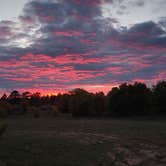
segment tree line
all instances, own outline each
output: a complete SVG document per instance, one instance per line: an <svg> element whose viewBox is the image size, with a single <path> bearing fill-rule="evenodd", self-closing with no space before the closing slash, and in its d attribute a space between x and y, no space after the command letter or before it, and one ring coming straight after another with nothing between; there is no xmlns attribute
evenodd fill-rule
<svg viewBox="0 0 166 166"><path fill-rule="evenodd" d="M3 94L0 100L0 117L3 118L14 115L18 115L31 116L37 118L41 116L59 116L64 114L68 114L74 117L121 117L144 116L161 116L166 115L166 81L160 81L155 85L149 88L144 83L136 82L132 84L125 83L111 89L106 96L103 92L91 93L83 89L78 88L64 94L53 95L49 96L41 96L40 92L33 93L29 92L25 92L21 93L15 90L10 93L9 95Z"/></svg>

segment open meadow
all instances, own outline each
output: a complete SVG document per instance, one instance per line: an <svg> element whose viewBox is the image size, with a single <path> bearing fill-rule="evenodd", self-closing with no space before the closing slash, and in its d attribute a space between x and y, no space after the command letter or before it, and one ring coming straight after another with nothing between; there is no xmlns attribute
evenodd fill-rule
<svg viewBox="0 0 166 166"><path fill-rule="evenodd" d="M4 134L0 139L0 166L166 166L166 121L162 120L138 120L116 119L88 119L56 118L41 118L37 119L29 118L21 118L18 117L10 119L6 119L5 122L8 126Z"/></svg>

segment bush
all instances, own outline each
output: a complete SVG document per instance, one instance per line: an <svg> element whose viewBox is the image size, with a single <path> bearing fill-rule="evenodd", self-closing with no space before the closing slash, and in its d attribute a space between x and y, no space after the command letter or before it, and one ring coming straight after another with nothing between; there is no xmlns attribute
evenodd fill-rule
<svg viewBox="0 0 166 166"><path fill-rule="evenodd" d="M9 115L8 114L5 108L0 107L0 118L5 118Z"/></svg>
<svg viewBox="0 0 166 166"><path fill-rule="evenodd" d="M1 101L0 104L0 118L6 118L8 115L11 109L11 105L9 103Z"/></svg>
<svg viewBox="0 0 166 166"><path fill-rule="evenodd" d="M29 107L28 106L28 111L31 115L32 114L33 117L35 118L39 118L40 116L40 108L33 106Z"/></svg>
<svg viewBox="0 0 166 166"><path fill-rule="evenodd" d="M3 123L0 123L0 137L3 135L7 127L7 124Z"/></svg>
<svg viewBox="0 0 166 166"><path fill-rule="evenodd" d="M50 106L51 115L55 117L59 116L59 112L57 107L55 105L51 105L53 106Z"/></svg>

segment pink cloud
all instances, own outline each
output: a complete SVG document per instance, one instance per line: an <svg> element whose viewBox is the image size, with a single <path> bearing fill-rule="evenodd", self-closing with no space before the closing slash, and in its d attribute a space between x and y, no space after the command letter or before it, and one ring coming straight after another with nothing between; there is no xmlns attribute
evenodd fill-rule
<svg viewBox="0 0 166 166"><path fill-rule="evenodd" d="M6 29L2 28L4 29L0 29L0 39L4 39L11 36L12 34L12 33L6 26Z"/></svg>
<svg viewBox="0 0 166 166"><path fill-rule="evenodd" d="M69 30L67 31L61 31L55 32L55 35L60 36L72 37L73 36L82 36L85 34L83 32L74 30Z"/></svg>
<svg viewBox="0 0 166 166"><path fill-rule="evenodd" d="M82 64L95 63L99 63L99 58L86 58L86 59L80 54L64 54L66 55L62 55L55 58L54 61L55 62L58 64L71 64L69 63L76 64Z"/></svg>
<svg viewBox="0 0 166 166"><path fill-rule="evenodd" d="M21 82L30 82L34 80L38 80L44 77L45 77L49 80L54 80L59 81L64 83L66 82L84 80L84 79L93 78L100 76L104 74L103 72L94 73L94 71L86 70L75 70L72 66L68 66L54 67L53 63L57 64L64 65L72 63L79 64L85 64L94 62L98 63L98 59L90 59L84 60L86 59L81 58L81 56L77 55L73 57L73 55L63 55L55 58L44 55L38 55L28 54L24 56L17 60L15 59L11 59L7 61L0 62L0 64L2 68L3 73L0 74L0 76L7 78L5 79ZM48 64L47 66L38 66L38 62L39 64L40 62L44 62Z"/></svg>

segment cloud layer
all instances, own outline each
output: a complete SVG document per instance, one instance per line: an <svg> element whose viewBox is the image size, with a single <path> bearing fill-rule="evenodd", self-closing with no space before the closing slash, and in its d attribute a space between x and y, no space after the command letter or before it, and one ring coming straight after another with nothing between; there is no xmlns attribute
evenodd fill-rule
<svg viewBox="0 0 166 166"><path fill-rule="evenodd" d="M123 82L142 81L150 85L158 81L166 78L166 17L163 17L145 22L146 19L129 27L119 21L115 14L107 13L107 17L103 10L103 6L109 8L109 6L118 6L118 11L113 11L117 14L122 15L124 19L131 17L124 14L124 10L127 10L127 4L130 10L140 6L144 8L144 1L130 0L118 0L119 4L112 0L107 0L103 1L97 0L58 0L34 0L28 2L25 6L18 22L6 20L0 22L0 80L1 84L0 87L1 91L9 91L13 89L39 91L46 93L62 92L70 90L77 87L81 87L93 91L109 91L111 87ZM157 5L163 5L164 1L161 0ZM133 14L133 20L137 20L134 16ZM153 10L152 6L149 10Z"/></svg>

